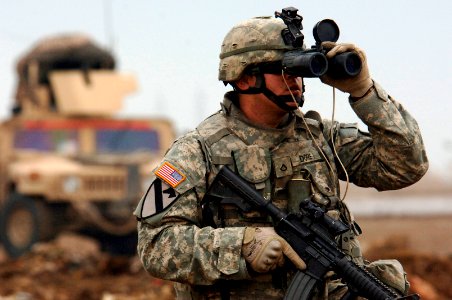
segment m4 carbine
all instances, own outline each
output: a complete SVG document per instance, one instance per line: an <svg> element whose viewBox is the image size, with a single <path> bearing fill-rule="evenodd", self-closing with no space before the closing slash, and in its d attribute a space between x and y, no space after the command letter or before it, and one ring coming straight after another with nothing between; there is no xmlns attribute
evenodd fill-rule
<svg viewBox="0 0 452 300"><path fill-rule="evenodd" d="M355 299L359 296L374 300L410 300L416 300L421 298L416 294L402 297L391 289L369 272L349 259L346 254L339 249L335 240L335 236L348 230L348 226L341 222L330 217L318 206L308 198L300 203L300 212L286 214L265 198L243 179L224 165L218 174L213 184L221 184L233 191L241 198L256 208L266 212L271 216L275 224L275 231L288 242L297 253L305 262L307 266L306 270L297 272L288 289L284 299L296 299L307 300L312 299L313 293L318 285L324 282L325 275L330 271L334 271L348 285L348 291L341 300L348 300Z"/></svg>

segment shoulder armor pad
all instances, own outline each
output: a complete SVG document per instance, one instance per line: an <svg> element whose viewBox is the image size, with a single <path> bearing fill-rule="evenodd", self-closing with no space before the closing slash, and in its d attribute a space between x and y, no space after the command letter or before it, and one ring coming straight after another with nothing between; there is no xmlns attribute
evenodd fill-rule
<svg viewBox="0 0 452 300"><path fill-rule="evenodd" d="M218 112L211 116L199 124L196 130L201 137L210 145L221 139L224 135L231 134L227 128L226 119L222 113Z"/></svg>
<svg viewBox="0 0 452 300"><path fill-rule="evenodd" d="M341 123L339 127L339 134L341 138L343 138L356 137L358 132L358 123Z"/></svg>
<svg viewBox="0 0 452 300"><path fill-rule="evenodd" d="M320 135L323 130L323 124L322 120L319 114L319 119L315 118L310 118L309 116L302 116L300 111L300 114L296 112L296 119L297 117L296 124L296 128L305 129L306 131L306 123L310 127L309 128L309 129L312 133L316 137ZM306 122L303 121L303 117Z"/></svg>

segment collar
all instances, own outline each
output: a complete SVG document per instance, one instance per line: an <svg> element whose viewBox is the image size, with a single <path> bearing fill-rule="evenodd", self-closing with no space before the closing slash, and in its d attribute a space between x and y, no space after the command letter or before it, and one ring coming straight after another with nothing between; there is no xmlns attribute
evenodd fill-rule
<svg viewBox="0 0 452 300"><path fill-rule="evenodd" d="M264 148L272 149L286 139L294 136L296 120L294 113L290 113L290 118L285 125L280 128L272 128L263 126L255 123L246 118L238 107L238 94L233 91L226 93L222 105L222 111L226 118L228 129L243 141L246 145L257 145Z"/></svg>

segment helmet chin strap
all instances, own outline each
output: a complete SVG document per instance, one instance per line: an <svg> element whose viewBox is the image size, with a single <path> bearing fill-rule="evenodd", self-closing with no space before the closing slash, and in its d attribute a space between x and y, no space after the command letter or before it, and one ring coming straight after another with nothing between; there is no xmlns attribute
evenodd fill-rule
<svg viewBox="0 0 452 300"><path fill-rule="evenodd" d="M255 87L251 87L246 90L242 90L235 85L236 84L231 84L235 91L242 94L258 94L262 93L270 100L283 110L288 112L296 110L298 107L302 107L304 103L304 96L298 97L292 95L283 95L279 96L275 94L270 90L266 86L264 74L259 72L253 74L256 78L256 83ZM294 101L297 103L297 107L289 106L288 103L293 103Z"/></svg>
<svg viewBox="0 0 452 300"><path fill-rule="evenodd" d="M279 107L284 110L290 112L288 111L293 111L297 109L303 105L304 103L304 98L303 96L299 97L294 97L293 99L292 95L286 95L278 96L273 93L273 92L266 88L264 88L262 93L269 99ZM289 106L288 103L293 103L295 98L296 105L298 106Z"/></svg>

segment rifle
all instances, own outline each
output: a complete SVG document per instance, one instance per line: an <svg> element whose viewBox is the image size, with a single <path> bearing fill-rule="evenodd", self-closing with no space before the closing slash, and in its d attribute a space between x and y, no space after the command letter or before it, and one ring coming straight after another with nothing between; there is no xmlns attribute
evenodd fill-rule
<svg viewBox="0 0 452 300"><path fill-rule="evenodd" d="M417 300L421 298L416 294L403 297L400 296L369 272L349 259L346 254L339 249L334 237L349 230L348 226L341 222L330 217L318 206L308 198L302 201L300 205L300 212L287 214L268 201L243 179L224 165L220 170L214 181L229 188L251 205L268 213L275 222L275 231L290 244L295 251L305 262L307 266L306 270L297 272L286 293L285 299L289 300L296 299L307 300L311 299L317 286L323 282L327 272L334 271L348 285L348 291L341 300L350 300L355 299L359 296L374 300Z"/></svg>

